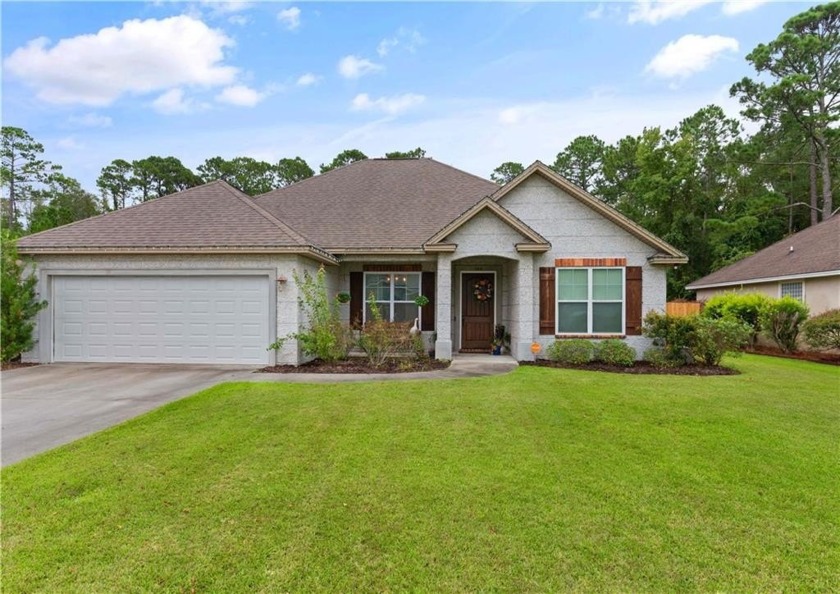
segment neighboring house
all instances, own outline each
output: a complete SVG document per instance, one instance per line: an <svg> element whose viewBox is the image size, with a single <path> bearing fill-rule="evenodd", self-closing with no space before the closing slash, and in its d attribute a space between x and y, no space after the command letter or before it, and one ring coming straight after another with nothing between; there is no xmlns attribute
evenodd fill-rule
<svg viewBox="0 0 840 594"><path fill-rule="evenodd" d="M511 335L512 355L519 360L533 360L532 343L547 347L556 337L623 338L641 351L650 343L640 335L644 312L665 309L667 268L688 261L685 255L538 162L504 187L430 159L390 160L370 158L252 199L221 181L20 239L19 252L35 257L40 293L50 304L38 317L38 346L26 359L42 361L105 361L271 364L304 362L296 341L289 339L278 353L265 349L270 342L301 329L306 320L293 276L325 266L330 294L350 292L351 303L341 306L345 320L363 322L368 316L365 297L373 292L388 320L419 320L424 336L441 360L461 351L488 352L496 324L503 324ZM412 299L421 292L431 303L419 309Z"/></svg>
<svg viewBox="0 0 840 594"><path fill-rule="evenodd" d="M840 215L835 215L824 222L811 226L752 255L689 284L687 288L696 292L697 301L704 301L717 294L728 291L757 292L774 298L791 296L809 305L811 316L832 309L840 308Z"/></svg>

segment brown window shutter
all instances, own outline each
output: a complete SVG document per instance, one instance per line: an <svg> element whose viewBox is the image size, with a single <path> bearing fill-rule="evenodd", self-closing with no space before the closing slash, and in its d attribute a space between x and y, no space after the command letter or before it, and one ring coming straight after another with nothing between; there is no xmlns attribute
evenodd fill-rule
<svg viewBox="0 0 840 594"><path fill-rule="evenodd" d="M421 330L426 331L434 331L435 327L435 309L436 305L435 294L436 272L423 272L421 290L422 294L429 299L429 303L421 308L422 316L422 323Z"/></svg>
<svg viewBox="0 0 840 594"><path fill-rule="evenodd" d="M364 290L364 283L363 272L350 272L350 304L349 316L350 322L353 327L360 327L362 323L363 317L362 313L365 299L363 294Z"/></svg>
<svg viewBox="0 0 840 594"><path fill-rule="evenodd" d="M626 282L625 291L626 309L625 318L626 320L625 335L642 335L642 268L637 266L628 266L625 270L625 278Z"/></svg>
<svg viewBox="0 0 840 594"><path fill-rule="evenodd" d="M555 268L551 267L541 267L539 270L540 274L539 287L540 335L555 335L555 314L557 307L555 293Z"/></svg>

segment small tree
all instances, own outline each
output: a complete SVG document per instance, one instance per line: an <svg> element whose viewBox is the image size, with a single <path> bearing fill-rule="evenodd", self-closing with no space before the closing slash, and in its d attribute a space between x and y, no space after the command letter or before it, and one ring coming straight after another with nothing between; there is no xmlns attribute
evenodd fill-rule
<svg viewBox="0 0 840 594"><path fill-rule="evenodd" d="M36 343L33 335L34 327L33 317L48 304L37 298L36 289L37 279L35 275L28 273L26 263L19 258L14 240L8 230L3 230L0 236L0 248L2 252L2 275L0 299L0 349L3 363L16 359L23 353L31 349Z"/></svg>
<svg viewBox="0 0 840 594"><path fill-rule="evenodd" d="M300 292L299 303L308 317L308 322L305 330L280 338L269 346L270 349L280 349L288 339L297 339L304 354L318 358L328 363L346 358L352 343L350 329L341 322L337 300L330 298L327 290L325 269L322 265L314 276L307 271L301 276L295 271L293 277Z"/></svg>

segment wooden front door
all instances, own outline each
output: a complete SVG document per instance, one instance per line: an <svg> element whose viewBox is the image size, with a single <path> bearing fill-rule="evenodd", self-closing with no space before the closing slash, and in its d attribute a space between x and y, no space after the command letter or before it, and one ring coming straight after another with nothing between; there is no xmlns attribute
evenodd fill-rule
<svg viewBox="0 0 840 594"><path fill-rule="evenodd" d="M461 351L473 351L490 352L494 335L494 315L496 295L496 281L494 273L471 273L462 275L462 286L461 290L462 302Z"/></svg>

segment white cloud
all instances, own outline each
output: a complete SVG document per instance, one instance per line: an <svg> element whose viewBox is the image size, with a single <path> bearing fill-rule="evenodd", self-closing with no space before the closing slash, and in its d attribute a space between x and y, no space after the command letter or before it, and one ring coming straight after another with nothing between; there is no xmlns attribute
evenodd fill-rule
<svg viewBox="0 0 840 594"><path fill-rule="evenodd" d="M56 143L56 146L61 149L66 150L80 150L84 148L84 145L78 142L75 138L71 137L60 138Z"/></svg>
<svg viewBox="0 0 840 594"><path fill-rule="evenodd" d="M305 73L298 78L295 85L304 87L313 85L318 83L321 79L321 77L312 73Z"/></svg>
<svg viewBox="0 0 840 594"><path fill-rule="evenodd" d="M379 111L389 115L396 115L418 106L425 101L425 97L421 95L409 93L398 95L388 97L384 96L374 100L367 93L363 93L356 96L353 100L351 107L352 111Z"/></svg>
<svg viewBox="0 0 840 594"><path fill-rule="evenodd" d="M195 111L199 107L191 98L186 98L183 89L179 88L174 88L163 93L152 102L152 107L158 112L165 115L187 114Z"/></svg>
<svg viewBox="0 0 840 594"><path fill-rule="evenodd" d="M667 20L678 19L696 10L720 0L635 0L628 15L628 22L632 24L639 22L655 25ZM753 10L771 0L724 0L721 4L721 11L726 17ZM601 7L599 7L590 12L598 11Z"/></svg>
<svg viewBox="0 0 840 594"><path fill-rule="evenodd" d="M125 21L120 27L107 27L95 33L63 39L51 47L48 39L44 37L35 39L13 51L4 61L6 72L21 79L36 89L38 98L51 103L107 106L126 93L146 94L185 85L212 86L230 84L237 77L238 69L223 64L225 47L234 46L234 41L219 30L210 29L203 21L182 15L159 20L154 19Z"/></svg>
<svg viewBox="0 0 840 594"><path fill-rule="evenodd" d="M378 72L384 69L382 65L374 63L369 60L353 55L348 55L339 60L337 70L342 77L349 79L357 79L365 75Z"/></svg>
<svg viewBox="0 0 840 594"><path fill-rule="evenodd" d="M727 15L735 15L750 11L770 1L768 0L725 0L722 6L722 12Z"/></svg>
<svg viewBox="0 0 840 594"><path fill-rule="evenodd" d="M605 7L603 3L598 3L595 7L591 9L586 11L584 15L587 19L593 20L597 20L603 17L605 11Z"/></svg>
<svg viewBox="0 0 840 594"><path fill-rule="evenodd" d="M670 43L660 50L654 58L647 64L645 71L663 78L686 78L696 73L706 69L722 54L726 52L737 52L739 48L738 41L734 38L717 35L706 36L690 34Z"/></svg>
<svg viewBox="0 0 840 594"><path fill-rule="evenodd" d="M232 24L240 26L244 26L251 22L250 17L243 15L238 14L234 14L228 18L228 22Z"/></svg>
<svg viewBox="0 0 840 594"><path fill-rule="evenodd" d="M68 124L75 127L100 128L106 128L111 126L113 122L111 117L98 114L92 112L79 116L70 116L68 119Z"/></svg>
<svg viewBox="0 0 840 594"><path fill-rule="evenodd" d="M235 13L247 10L253 7L254 2L248 1L240 1L234 0L228 1L204 0L201 4L211 9L214 13L222 15Z"/></svg>
<svg viewBox="0 0 840 594"><path fill-rule="evenodd" d="M257 91L244 85L235 85L224 88L221 93L216 96L216 100L219 102L237 106L248 107L254 107L266 97L267 93Z"/></svg>
<svg viewBox="0 0 840 594"><path fill-rule="evenodd" d="M301 23L300 19L301 11L298 7L293 7L295 6L280 11L277 16L278 20L285 25L288 30L294 30L298 28Z"/></svg>
<svg viewBox="0 0 840 594"><path fill-rule="evenodd" d="M677 19L714 1L715 0L636 0L631 9L627 19L629 23L643 22L649 24L655 25L666 20Z"/></svg>
<svg viewBox="0 0 840 594"><path fill-rule="evenodd" d="M397 47L401 47L410 53L414 53L419 46L426 43L426 39L415 29L409 29L401 26L397 31L394 36L382 39L377 47L377 52L380 57L384 57Z"/></svg>

